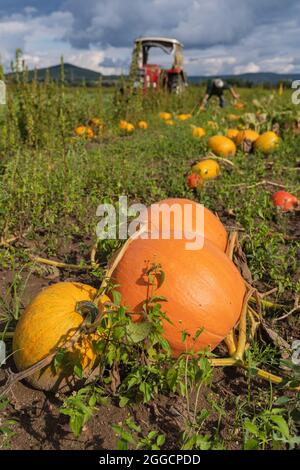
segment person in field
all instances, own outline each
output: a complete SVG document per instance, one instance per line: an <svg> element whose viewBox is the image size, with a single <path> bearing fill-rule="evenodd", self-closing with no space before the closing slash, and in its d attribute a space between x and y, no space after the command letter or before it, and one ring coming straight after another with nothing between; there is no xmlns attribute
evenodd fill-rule
<svg viewBox="0 0 300 470"><path fill-rule="evenodd" d="M225 106L225 102L224 93L225 90L229 90L231 94L234 99L239 99L239 95L235 92L234 88L232 87L227 83L221 79L220 78L216 78L211 81L208 82L205 95L202 101L200 109L205 109L208 105L209 100L213 96L217 96L219 99L219 103L222 108Z"/></svg>

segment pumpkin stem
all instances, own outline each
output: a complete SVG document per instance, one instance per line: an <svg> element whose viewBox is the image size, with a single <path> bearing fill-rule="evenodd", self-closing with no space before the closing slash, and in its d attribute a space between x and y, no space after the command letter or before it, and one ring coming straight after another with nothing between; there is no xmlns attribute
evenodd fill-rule
<svg viewBox="0 0 300 470"><path fill-rule="evenodd" d="M85 325L90 326L94 323L99 314L99 311L95 303L87 301L81 301L76 303L75 311L81 315L85 320Z"/></svg>
<svg viewBox="0 0 300 470"><path fill-rule="evenodd" d="M229 356L234 356L235 352L236 354L237 346L237 342L235 334L233 328L224 340L228 350Z"/></svg>

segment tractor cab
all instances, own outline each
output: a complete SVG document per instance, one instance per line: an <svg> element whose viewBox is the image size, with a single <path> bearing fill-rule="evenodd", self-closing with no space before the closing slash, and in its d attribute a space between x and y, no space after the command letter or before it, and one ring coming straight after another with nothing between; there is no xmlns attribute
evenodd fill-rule
<svg viewBox="0 0 300 470"><path fill-rule="evenodd" d="M142 88L146 93L149 89L156 90L161 88L166 89L170 92L175 93L181 93L187 85L187 79L183 67L183 45L175 39L164 38L160 37L143 37L135 40L130 74L134 79L134 88ZM149 63L150 57L150 52L153 48L157 48L172 57L172 63L169 67L165 68L155 63Z"/></svg>

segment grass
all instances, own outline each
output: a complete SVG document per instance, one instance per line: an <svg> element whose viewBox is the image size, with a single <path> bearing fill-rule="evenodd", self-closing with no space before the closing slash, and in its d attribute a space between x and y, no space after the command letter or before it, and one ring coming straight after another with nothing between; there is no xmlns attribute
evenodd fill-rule
<svg viewBox="0 0 300 470"><path fill-rule="evenodd" d="M284 305L287 312L292 307L295 296L300 294L299 267L299 242L295 235L300 213L279 213L272 205L271 194L278 189L270 184L253 186L264 179L284 186L286 190L299 195L299 173L296 169L300 159L299 148L300 134L293 133L292 124L298 110L291 102L289 89L281 96L259 88L241 90L241 99L247 104L246 111L237 111L230 105L221 111L214 102L206 113L194 113L191 120L168 126L158 117L158 111L191 112L204 90L191 86L183 97L173 97L160 93L144 97L101 88L67 88L63 83L29 84L23 71L17 85L8 85L8 106L0 110L0 234L4 241L16 236L23 236L26 243L0 244L0 268L2 273L12 273L12 280L0 296L0 331L12 333L23 307L21 300L24 285L36 267L29 256L35 254L72 263L70 247L76 240L76 263L89 264L89 252L97 224L96 209L101 202L117 203L119 196L126 195L130 202L141 202L147 205L168 197L185 197L199 201L212 210L218 212L228 226L238 226L241 230L240 238L255 285L261 290L277 289L272 299ZM247 391L235 398L236 414L228 423L225 404L234 402L230 394L219 401L214 393L208 401L207 408L201 410L197 402L203 386L208 398L211 390L211 371L200 356L195 363L189 362L190 376L186 376L187 364L178 362L169 366L168 373L161 368L161 358L157 358L152 370L140 364L140 349L133 348L123 365L126 371L112 400L127 408L133 397L145 403L155 401L158 394L179 394L184 400L186 412L183 416L182 434L175 446L184 449L202 449L225 448L228 444L221 431L224 426L233 429L238 448L292 448L298 445L299 408L295 397L279 389L275 400L273 387L262 387L253 378L249 367ZM238 150L233 167L221 163L221 177L207 183L202 190L189 191L184 176L189 170L192 162L206 155L208 136L235 126L227 116L232 113L241 115L239 125L253 125L261 132L271 128L273 122L280 122L283 141L276 152L267 157L258 153L247 155ZM69 416L72 430L79 435L85 423L99 403L104 404L110 380L107 376L99 389L93 385L65 399L61 412ZM115 423L113 430L118 436L118 448L164 448L167 439L159 429L145 432L130 416L123 424ZM251 363L279 367L280 351L276 345L267 345L257 340L252 346ZM105 129L97 133L93 141L76 138L74 132L76 125L85 124L96 115L105 121ZM136 129L132 135L124 135L118 128L118 119L127 119L135 125L143 118L150 124L147 131ZM117 243L106 241L99 246L98 258L104 263L116 248ZM297 332L295 317L291 316L281 328L280 333L289 338ZM203 126L208 134L202 139L192 139L190 124ZM283 313L275 309L264 311L265 318L270 319ZM102 270L90 273L90 282L97 283L102 275ZM0 422L0 434L10 437L12 431ZM110 370L114 363L107 354L105 368ZM118 341L113 354L119 354L121 346ZM209 126L209 120L218 124L217 130ZM256 113L267 114L261 121Z"/></svg>

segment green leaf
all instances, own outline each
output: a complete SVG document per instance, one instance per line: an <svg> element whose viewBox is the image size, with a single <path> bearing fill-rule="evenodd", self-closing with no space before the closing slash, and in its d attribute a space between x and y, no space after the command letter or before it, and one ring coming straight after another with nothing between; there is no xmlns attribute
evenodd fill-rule
<svg viewBox="0 0 300 470"><path fill-rule="evenodd" d="M283 397L279 397L275 402L275 403L273 404L278 406L287 404L290 400L290 398L286 396L281 396Z"/></svg>
<svg viewBox="0 0 300 470"><path fill-rule="evenodd" d="M137 343L142 341L150 335L152 328L152 324L148 322L144 322L140 323L129 323L126 327L126 332L128 336L133 343Z"/></svg>
<svg viewBox="0 0 300 470"><path fill-rule="evenodd" d="M124 408L127 404L129 402L129 398L122 396L119 401L119 406L120 408Z"/></svg>
<svg viewBox="0 0 300 470"><path fill-rule="evenodd" d="M255 450L259 448L259 444L257 440L255 439L250 439L246 441L244 446L244 450Z"/></svg>
<svg viewBox="0 0 300 470"><path fill-rule="evenodd" d="M259 431L256 425L250 421L248 420L244 422L244 426L246 430L257 437L259 433Z"/></svg>
<svg viewBox="0 0 300 470"><path fill-rule="evenodd" d="M165 443L165 436L162 434L160 434L157 438L156 443L159 448Z"/></svg>
<svg viewBox="0 0 300 470"><path fill-rule="evenodd" d="M281 433L282 435L288 439L290 435L288 425L284 418L281 416L275 415L270 417L270 419L276 424L278 429Z"/></svg>
<svg viewBox="0 0 300 470"><path fill-rule="evenodd" d="M80 364L76 364L74 367L74 372L75 376L79 377L77 378L82 378L83 376L83 372L82 365Z"/></svg>
<svg viewBox="0 0 300 470"><path fill-rule="evenodd" d="M112 292L113 298L113 303L116 305L120 305L121 303L121 295L118 291L114 291Z"/></svg>
<svg viewBox="0 0 300 470"><path fill-rule="evenodd" d="M128 442L124 440L119 440L117 443L117 450L128 450Z"/></svg>
<svg viewBox="0 0 300 470"><path fill-rule="evenodd" d="M174 368L170 368L167 373L166 376L167 383L170 390L175 391L177 383L178 375L178 371Z"/></svg>
<svg viewBox="0 0 300 470"><path fill-rule="evenodd" d="M157 288L160 288L164 282L165 280L165 273L164 271L160 271L160 274L158 280Z"/></svg>
<svg viewBox="0 0 300 470"><path fill-rule="evenodd" d="M58 372L59 368L62 366L67 350L63 348L59 348L53 360L53 365L55 372Z"/></svg>
<svg viewBox="0 0 300 470"><path fill-rule="evenodd" d="M152 303L160 302L161 301L165 301L167 300L165 296L153 296L148 300Z"/></svg>
<svg viewBox="0 0 300 470"><path fill-rule="evenodd" d="M146 403L150 401L151 397L151 389L150 385L145 382L142 382L139 387L139 390L143 393L144 399L144 403Z"/></svg>

